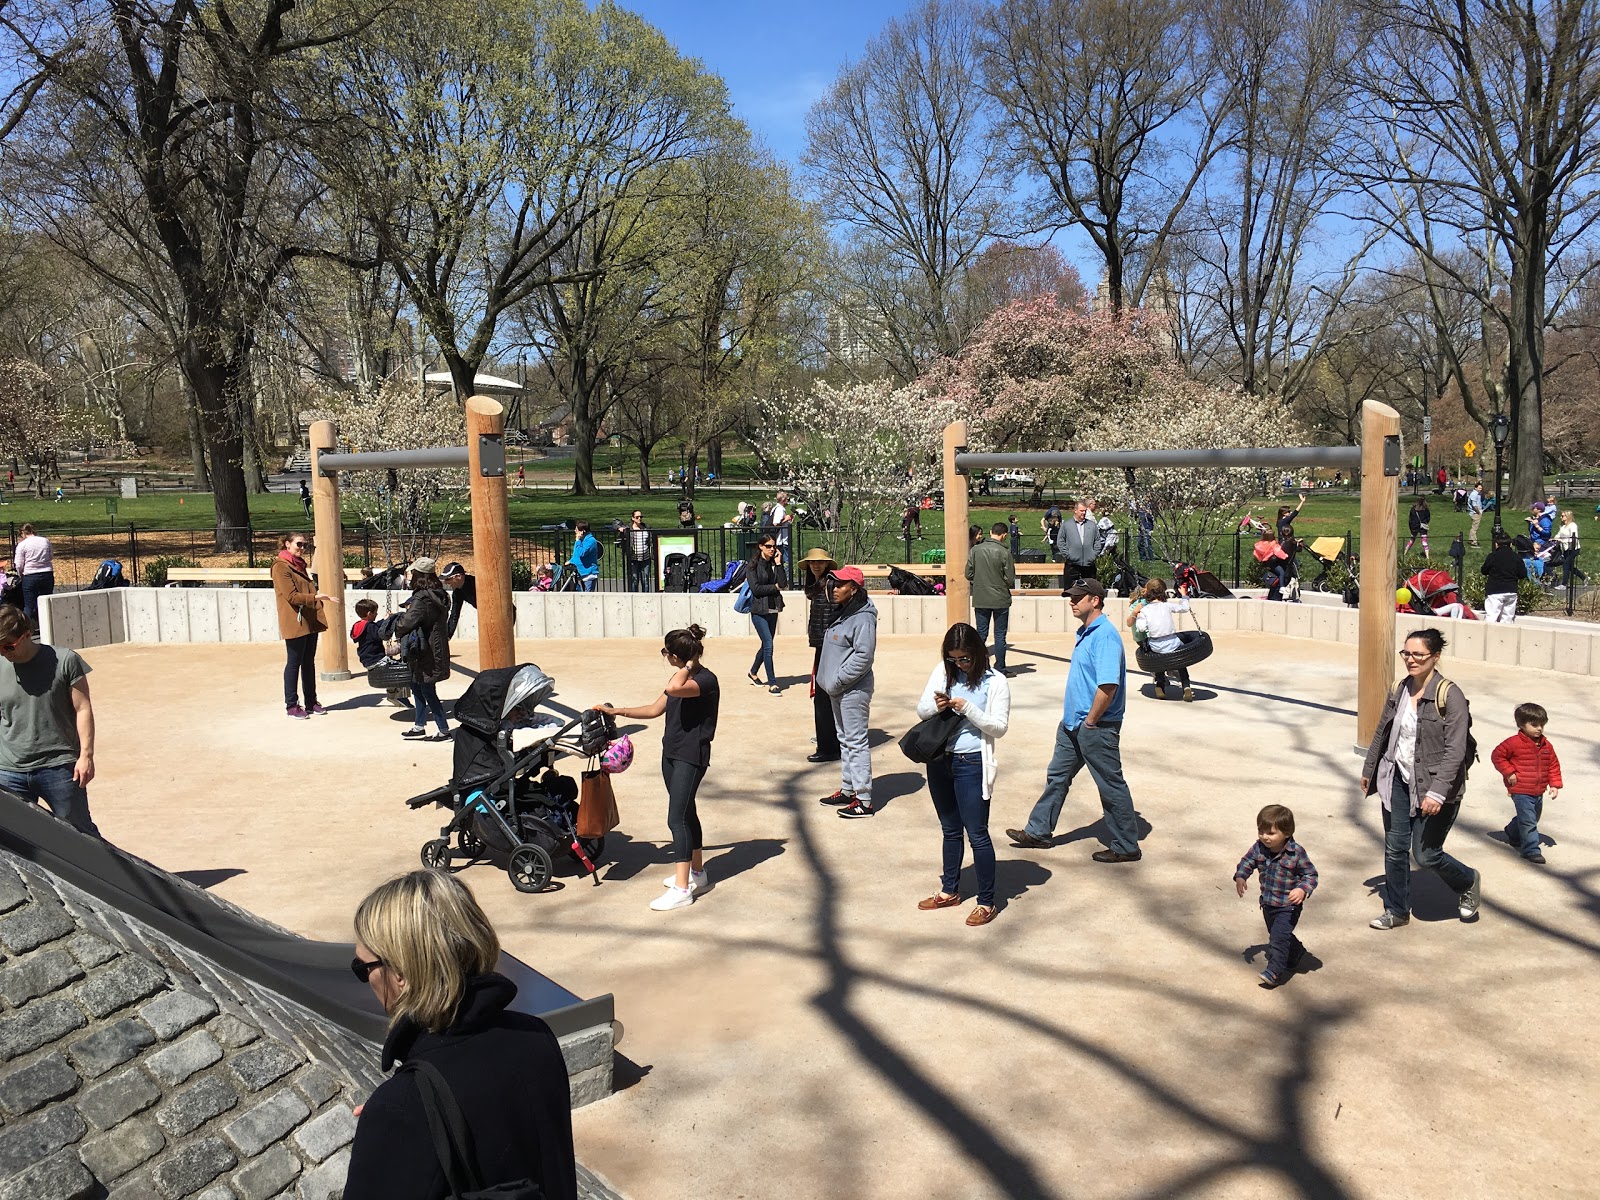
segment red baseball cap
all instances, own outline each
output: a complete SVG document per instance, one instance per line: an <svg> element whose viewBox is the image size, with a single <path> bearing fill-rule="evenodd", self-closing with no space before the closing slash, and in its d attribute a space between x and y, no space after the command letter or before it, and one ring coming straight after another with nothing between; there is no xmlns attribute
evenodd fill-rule
<svg viewBox="0 0 1600 1200"><path fill-rule="evenodd" d="M838 567L829 573L830 577L836 580L850 582L859 587L865 588L865 581L864 576L860 568L852 566Z"/></svg>

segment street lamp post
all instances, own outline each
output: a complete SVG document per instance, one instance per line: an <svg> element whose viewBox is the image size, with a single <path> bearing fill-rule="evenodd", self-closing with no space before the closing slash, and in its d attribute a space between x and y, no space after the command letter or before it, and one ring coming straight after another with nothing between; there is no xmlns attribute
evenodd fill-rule
<svg viewBox="0 0 1600 1200"><path fill-rule="evenodd" d="M1503 533L1502 513L1503 507L1503 452L1510 428L1509 418L1502 412L1496 412L1490 421L1490 431L1495 449L1496 464L1495 495L1495 512L1491 535L1498 539Z"/></svg>

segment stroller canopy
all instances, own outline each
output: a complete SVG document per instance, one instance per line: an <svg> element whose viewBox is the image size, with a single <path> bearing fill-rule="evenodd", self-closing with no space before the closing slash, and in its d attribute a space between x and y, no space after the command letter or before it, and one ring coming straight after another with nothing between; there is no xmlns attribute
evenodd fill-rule
<svg viewBox="0 0 1600 1200"><path fill-rule="evenodd" d="M518 708L531 709L549 697L555 686L554 680L534 664L483 670L456 702L454 713L463 734L455 739L452 786L459 787L497 775L504 767L495 743L496 736L505 720Z"/></svg>

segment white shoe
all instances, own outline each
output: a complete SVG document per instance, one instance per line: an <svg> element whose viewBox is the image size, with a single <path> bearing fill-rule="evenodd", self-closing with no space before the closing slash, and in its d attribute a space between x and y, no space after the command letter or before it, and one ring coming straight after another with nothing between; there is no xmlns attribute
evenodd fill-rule
<svg viewBox="0 0 1600 1200"><path fill-rule="evenodd" d="M689 890L695 897L710 890L712 886L705 870L699 872L691 871L689 878ZM677 887L676 873L663 880L663 886L669 888Z"/></svg>
<svg viewBox="0 0 1600 1200"><path fill-rule="evenodd" d="M689 889L683 889L673 886L649 905L651 909L657 911L663 911L691 906L694 901L694 893Z"/></svg>

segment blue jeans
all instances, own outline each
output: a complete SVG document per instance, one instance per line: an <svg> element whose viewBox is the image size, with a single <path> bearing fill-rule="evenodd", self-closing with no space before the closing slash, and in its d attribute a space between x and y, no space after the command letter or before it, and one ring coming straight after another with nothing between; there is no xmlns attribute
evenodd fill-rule
<svg viewBox="0 0 1600 1200"><path fill-rule="evenodd" d="M38 602L40 597L53 594L55 582L53 571L41 571L21 575L21 587L23 611L31 623L38 625Z"/></svg>
<svg viewBox="0 0 1600 1200"><path fill-rule="evenodd" d="M648 593L654 592L654 563L647 559L642 561L628 561L628 588L629 592Z"/></svg>
<svg viewBox="0 0 1600 1200"><path fill-rule="evenodd" d="M31 801L42 801L55 816L86 834L97 837L102 836L91 817L85 788L76 783L73 777L73 765L69 764L24 771L0 770L0 787Z"/></svg>
<svg viewBox="0 0 1600 1200"><path fill-rule="evenodd" d="M761 667L765 664L768 685L775 685L775 676L773 654L774 638L780 613L759 614L751 612L750 618L760 641L760 646L748 674L755 676Z"/></svg>
<svg viewBox="0 0 1600 1200"><path fill-rule="evenodd" d="M1384 809L1386 911L1398 917L1410 916L1410 860L1413 855L1419 867L1436 871L1448 886L1460 895L1472 884L1473 871L1441 848L1459 813L1460 803L1444 804L1439 812L1429 817L1419 811L1414 818L1409 811L1409 787L1396 769L1389 808Z"/></svg>
<svg viewBox="0 0 1600 1200"><path fill-rule="evenodd" d="M926 765L929 789L943 835L941 891L948 895L959 895L959 878L964 854L963 833L971 843L977 884L977 903L987 907L994 906L996 858L988 828L990 804L983 794L982 753L939 755Z"/></svg>
<svg viewBox="0 0 1600 1200"><path fill-rule="evenodd" d="M1519 850L1525 858L1541 852L1541 843L1537 826L1542 815L1543 793L1538 795L1512 794L1511 798L1515 808L1515 814L1505 829L1508 842Z"/></svg>
<svg viewBox="0 0 1600 1200"><path fill-rule="evenodd" d="M994 631L993 666L998 670L1005 670L1006 639L1009 621L1009 607L996 609L975 609L977 631L981 640L987 642L991 618L993 619Z"/></svg>
<svg viewBox="0 0 1600 1200"><path fill-rule="evenodd" d="M585 592L594 592L597 587L599 577L598 573L588 576L580 576L579 581L579 590Z"/></svg>
<svg viewBox="0 0 1600 1200"><path fill-rule="evenodd" d="M429 681L413 680L412 687L415 712L414 721L414 729L424 729L429 713L433 715L440 733L448 732L447 719L443 705L438 695L436 683Z"/></svg>
<svg viewBox="0 0 1600 1200"><path fill-rule="evenodd" d="M1303 910L1303 905L1291 905L1280 906L1262 906L1262 915L1268 931L1269 941L1266 971L1276 979L1280 979L1296 966L1305 952L1305 947L1295 935L1294 931Z"/></svg>
<svg viewBox="0 0 1600 1200"><path fill-rule="evenodd" d="M1120 723L1102 723L1092 728L1085 725L1069 730L1063 721L1058 727L1053 755L1047 767L1045 789L1030 814L1025 831L1039 838L1053 837L1072 779L1086 765L1099 791L1105 821L1110 837L1109 848L1119 853L1138 854L1137 819L1129 789L1122 772L1120 760Z"/></svg>
<svg viewBox="0 0 1600 1200"><path fill-rule="evenodd" d="M1137 543L1137 552L1141 561L1152 561L1156 556L1154 551L1152 535L1153 531L1141 527L1138 532Z"/></svg>

